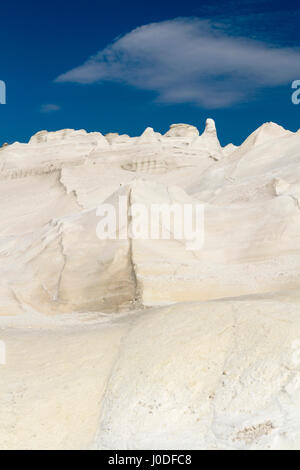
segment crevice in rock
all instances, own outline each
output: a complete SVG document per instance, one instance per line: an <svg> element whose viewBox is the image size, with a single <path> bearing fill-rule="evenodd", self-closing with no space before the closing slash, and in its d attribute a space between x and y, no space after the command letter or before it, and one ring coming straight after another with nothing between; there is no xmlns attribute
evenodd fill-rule
<svg viewBox="0 0 300 470"><path fill-rule="evenodd" d="M61 253L63 260L62 266L58 279L56 292L53 297L53 301L55 302L59 302L61 285L63 273L64 272L67 261L67 257L64 251L63 238L63 233L60 233L59 240L59 245Z"/></svg>
<svg viewBox="0 0 300 470"><path fill-rule="evenodd" d="M63 180L63 169L62 167L59 171L59 173L58 182L63 189L64 193L68 196L73 196L77 205L79 210L84 209L86 208L79 202L79 198L77 193L75 189L69 190L69 188L68 188Z"/></svg>
<svg viewBox="0 0 300 470"><path fill-rule="evenodd" d="M133 239L130 232L131 231L132 221L131 209L132 203L132 188L130 188L128 196L128 215L127 213L128 221L128 228L129 256L129 260L131 268L131 278L133 283L134 289L134 293L132 301L132 309L141 308L142 306L142 300L141 287L138 280L136 270L136 266L134 262L133 251Z"/></svg>

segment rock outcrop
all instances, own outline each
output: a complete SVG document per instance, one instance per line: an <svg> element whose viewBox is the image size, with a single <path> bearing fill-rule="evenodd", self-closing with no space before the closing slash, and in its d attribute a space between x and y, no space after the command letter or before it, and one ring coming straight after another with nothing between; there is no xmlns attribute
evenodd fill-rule
<svg viewBox="0 0 300 470"><path fill-rule="evenodd" d="M27 144L17 143L0 148L0 345L6 347L7 368L0 353L0 447L6 449L80 449L84 448L109 449L300 449L300 296L300 179L299 162L300 132L292 133L273 123L264 124L251 134L242 145L221 147L213 119L208 119L202 135L193 125L174 124L164 136L149 127L138 137L68 129L55 132L40 131ZM167 223L169 217L156 219L155 234L144 233L152 207L188 207L203 214L204 230L189 237L187 232ZM112 209L113 217L105 222L104 211Z"/></svg>
<svg viewBox="0 0 300 470"><path fill-rule="evenodd" d="M18 312L30 309L45 312L119 311L136 304L136 293L131 280L132 262L139 285L139 303L147 307L175 302L205 300L298 288L300 284L300 227L299 218L300 178L297 171L299 136L273 124L264 125L250 136L243 144L228 155L222 153L213 120L208 119L204 133L199 137L194 127L181 124L172 126L165 137L148 128L132 144L129 138L116 143L122 136L115 136L110 145L100 133L68 130L51 133L41 132L32 138L29 145L14 144L1 150L0 195L3 214L7 214L0 223L1 237L2 268L6 273L0 282L1 296L0 312ZM188 250L180 240L99 240L96 233L98 205L112 203L116 206L121 195L127 193L135 204L203 204L205 212L205 242L201 250Z"/></svg>

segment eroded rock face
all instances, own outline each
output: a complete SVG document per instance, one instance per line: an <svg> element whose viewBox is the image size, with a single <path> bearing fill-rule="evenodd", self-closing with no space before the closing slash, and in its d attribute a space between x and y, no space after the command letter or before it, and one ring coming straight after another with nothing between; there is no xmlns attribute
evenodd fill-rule
<svg viewBox="0 0 300 470"><path fill-rule="evenodd" d="M299 218L300 178L297 171L299 136L271 123L264 125L252 134L241 147L225 155L218 141L214 121L208 118L204 133L198 137L193 125L173 125L166 138L149 128L137 139L115 135L110 145L100 133L68 130L51 133L42 132L32 138L29 145L15 144L1 150L0 199L4 217L1 223L1 267L5 274L1 279L1 313L26 311L30 308L45 312L119 311L136 305L137 294L132 278L138 283L139 303L148 307L183 301L196 301L260 293L298 287L300 283L300 229ZM99 240L96 231L99 220L95 213L100 203L112 203L116 209L120 195L129 193L131 204L205 204L205 242L201 250L187 250L185 244L177 240ZM213 152L220 153L220 160L212 158ZM44 192L47 197L38 197Z"/></svg>
<svg viewBox="0 0 300 470"><path fill-rule="evenodd" d="M1 341L5 341L9 367L2 367L0 349L0 448L54 448L141 449L145 448L264 449L300 448L300 384L298 378L300 351L300 181L299 162L300 132L292 133L273 123L262 125L239 147L230 144L224 148L220 147L214 122L209 118L201 135L193 125L175 124L164 136L148 127L139 137L66 129L56 132L42 131L31 138L29 144L17 143L0 148L0 313ZM125 225L132 228L134 204L149 208L154 204L204 206L204 245L187 250L187 239L177 239L171 229L169 239L125 238L106 239L99 237L99 206L110 204L119 216L121 197L128 205L116 227L118 234Z"/></svg>
<svg viewBox="0 0 300 470"><path fill-rule="evenodd" d="M292 300L258 299L253 300L212 302L199 304L180 304L139 316L126 336L103 400L99 426L94 445L100 449L166 449L246 449L300 448L299 379L296 365L299 353L300 319L298 303Z"/></svg>
<svg viewBox="0 0 300 470"><path fill-rule="evenodd" d="M106 316L102 315L66 316L44 323L40 317L33 317L29 323L23 316L18 328L7 328L1 334L9 354L9 367L1 367L0 416L1 421L0 438L2 449L211 449L300 449L300 397L299 386L300 330L299 295L275 295L196 303L182 303L162 308L138 311L130 315Z"/></svg>
<svg viewBox="0 0 300 470"><path fill-rule="evenodd" d="M212 157L216 160L220 160L222 157L221 147L218 139L217 134L216 128L214 120L210 118L206 120L206 124L205 129L202 135L197 137L192 143L191 146L200 150L201 150L202 154Z"/></svg>
<svg viewBox="0 0 300 470"><path fill-rule="evenodd" d="M198 137L199 133L198 129L194 126L185 124L172 124L169 131L165 134L165 137L178 138L176 137L185 138Z"/></svg>
<svg viewBox="0 0 300 470"><path fill-rule="evenodd" d="M105 241L98 238L96 231L99 219L96 215L96 211L87 211L86 213L54 220L41 229L31 234L18 237L13 241L9 239L7 243L2 243L1 248L5 256L1 266L6 270L6 275L1 284L2 303L0 310L0 315L22 313L30 310L46 313L65 313L93 311L115 312L125 308L130 309L135 298L135 283L130 251L130 241L126 240Z"/></svg>

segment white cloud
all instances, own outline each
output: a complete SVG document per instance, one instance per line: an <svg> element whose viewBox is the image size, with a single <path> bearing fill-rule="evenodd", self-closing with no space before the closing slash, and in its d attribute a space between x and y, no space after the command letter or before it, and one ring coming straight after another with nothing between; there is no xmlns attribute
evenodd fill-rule
<svg viewBox="0 0 300 470"><path fill-rule="evenodd" d="M149 24L138 28L116 40L96 55L90 58L82 65L58 77L56 82L73 82L85 84L108 81L121 82L141 89L156 91L159 101L169 103L191 103L210 108L228 106L236 102L244 101L252 93L261 88L286 84L300 77L300 51L286 48L280 48L250 39L231 35L229 25L213 24L209 21L192 18L179 18L173 20Z"/></svg>
<svg viewBox="0 0 300 470"><path fill-rule="evenodd" d="M43 104L40 109L41 112L44 113L49 113L53 112L58 111L62 108L61 107L55 104Z"/></svg>

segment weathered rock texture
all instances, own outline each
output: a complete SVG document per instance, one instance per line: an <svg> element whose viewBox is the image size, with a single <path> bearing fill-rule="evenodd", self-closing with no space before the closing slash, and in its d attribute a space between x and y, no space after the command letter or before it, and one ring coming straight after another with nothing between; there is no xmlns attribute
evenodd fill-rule
<svg viewBox="0 0 300 470"><path fill-rule="evenodd" d="M0 448L204 448L209 449L300 448L300 307L298 292L300 285L300 132L292 133L273 123L263 124L239 148L231 144L221 148L214 123L210 118L202 134L192 125L174 124L164 136L148 127L140 137L71 130L38 133L26 144L17 143L0 148L0 341L5 341L7 362L0 366ZM99 205L109 203L118 211L120 196L127 201L126 223L131 224L131 209L134 204L204 204L205 240L201 250L187 250L183 240L101 239L97 235Z"/></svg>

